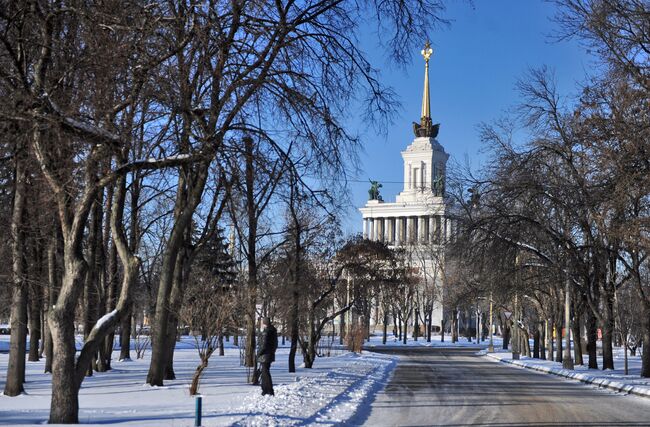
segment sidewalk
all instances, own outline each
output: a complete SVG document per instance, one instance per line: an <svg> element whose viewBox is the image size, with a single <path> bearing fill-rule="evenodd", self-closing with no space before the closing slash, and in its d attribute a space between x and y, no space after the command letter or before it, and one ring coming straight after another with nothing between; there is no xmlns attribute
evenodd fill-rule
<svg viewBox="0 0 650 427"><path fill-rule="evenodd" d="M484 350L478 353L499 362L521 367L576 380L618 392L623 392L643 397L650 398L650 378L640 378L641 360L640 356L628 357L629 375L624 375L624 361L622 355L616 354L614 365L618 369L605 371L589 369L585 366L576 365L574 370L563 369L561 363L521 356L521 360L512 360L512 353L501 351L494 353L488 353ZM602 358L598 357L599 366L602 366Z"/></svg>

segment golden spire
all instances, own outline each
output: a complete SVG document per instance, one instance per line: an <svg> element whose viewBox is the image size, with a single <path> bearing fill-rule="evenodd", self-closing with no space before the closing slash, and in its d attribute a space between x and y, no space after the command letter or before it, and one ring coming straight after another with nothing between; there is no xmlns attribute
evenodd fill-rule
<svg viewBox="0 0 650 427"><path fill-rule="evenodd" d="M421 116L421 120L426 118L430 119L430 108L429 85L429 60L434 50L430 46L429 40L427 41L421 53L424 58L425 62L425 66L424 89L422 103Z"/></svg>

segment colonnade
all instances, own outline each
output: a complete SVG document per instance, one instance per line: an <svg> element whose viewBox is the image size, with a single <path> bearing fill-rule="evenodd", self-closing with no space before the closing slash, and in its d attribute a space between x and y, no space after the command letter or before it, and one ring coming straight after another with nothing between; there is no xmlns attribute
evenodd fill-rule
<svg viewBox="0 0 650 427"><path fill-rule="evenodd" d="M363 236L368 239L385 242L389 244L398 246L402 244L415 243L439 243L447 238L451 233L451 221L440 215L427 215L425 216L372 217L363 218Z"/></svg>

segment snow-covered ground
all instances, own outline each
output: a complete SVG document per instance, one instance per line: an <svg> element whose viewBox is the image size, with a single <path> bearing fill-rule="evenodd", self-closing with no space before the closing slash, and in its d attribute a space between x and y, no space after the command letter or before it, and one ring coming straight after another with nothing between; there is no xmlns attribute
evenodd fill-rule
<svg viewBox="0 0 650 427"><path fill-rule="evenodd" d="M459 339L456 343L452 343L450 334L445 334L443 342L440 335L432 335L431 342L427 342L426 338L421 337L416 341L409 335L408 339L406 344L399 340L390 333L387 338L386 344L382 343L382 337L381 333L376 333L369 338L371 339L364 344L364 348L369 349L385 347L401 347L405 346L426 347L487 347L489 344L489 339L478 343L473 338L471 342L464 337L459 337ZM493 336L493 344L495 347L503 345L501 337Z"/></svg>
<svg viewBox="0 0 650 427"><path fill-rule="evenodd" d="M213 356L202 380L200 390L203 397L203 426L234 425L290 425L351 423L364 420L376 393L383 388L397 360L393 357L368 353L357 355L339 349L332 352L333 356L317 358L313 369L298 368L296 373L289 375L287 363L288 350L286 346L279 349L271 371L275 386L276 397L261 397L259 386L246 385L246 368L240 366L240 350L228 343L224 357ZM194 426L195 399L188 394L189 382L199 359L190 339L184 339L177 347L174 358L177 380L165 382L165 387L151 387L144 384L150 358L149 350L143 359L117 363L118 352L113 353L113 371L96 374L85 379L80 392L80 423L101 425L115 423L132 426ZM41 424L47 421L51 395L49 374L42 374L44 361L27 363L26 394L13 398L0 396L0 424L15 425ZM4 385L9 354L0 354L0 386ZM8 340L8 336L2 336L0 342ZM302 361L301 355L297 355L297 363Z"/></svg>
<svg viewBox="0 0 650 427"><path fill-rule="evenodd" d="M640 378L641 356L628 356L628 375L624 375L624 357L621 349L616 349L614 364L616 369L606 371L593 369L589 369L585 366L576 365L574 370L567 370L562 368L562 363L530 358L523 356L518 360L512 360L512 353L501 350L495 353L480 352L493 360L525 368L573 379L614 390L633 394L645 397L650 397L650 378ZM598 365L602 367L602 356L598 356ZM585 354L585 364L587 359Z"/></svg>

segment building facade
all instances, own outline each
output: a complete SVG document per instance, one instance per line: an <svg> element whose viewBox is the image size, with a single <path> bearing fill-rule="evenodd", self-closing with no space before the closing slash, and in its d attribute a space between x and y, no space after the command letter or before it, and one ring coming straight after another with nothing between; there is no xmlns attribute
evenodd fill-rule
<svg viewBox="0 0 650 427"><path fill-rule="evenodd" d="M432 281L438 291L432 317L433 325L440 325L443 318L442 283L443 277L442 270L444 263L444 244L452 233L452 224L446 217L446 207L444 199L446 167L449 156L437 139L439 124L433 124L430 116L429 75L428 64L432 51L427 42L422 53L425 60L425 71L421 115L419 123L413 123L414 139L401 153L403 161L403 189L396 197L395 202L385 202L378 193L376 182L370 192L370 200L361 208L363 233L364 238L386 242L389 246L404 248L406 253L413 258L411 262L417 267L424 280Z"/></svg>

